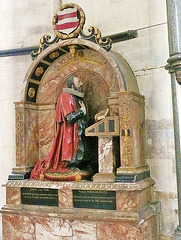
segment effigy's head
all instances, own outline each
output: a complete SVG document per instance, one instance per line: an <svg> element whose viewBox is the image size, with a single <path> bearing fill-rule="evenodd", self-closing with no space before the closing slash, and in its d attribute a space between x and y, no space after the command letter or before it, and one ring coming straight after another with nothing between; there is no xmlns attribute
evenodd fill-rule
<svg viewBox="0 0 181 240"><path fill-rule="evenodd" d="M70 88L74 88L75 90L82 91L82 87L83 83L81 82L80 77L74 74L73 74L69 76L67 80L67 87Z"/></svg>
<svg viewBox="0 0 181 240"><path fill-rule="evenodd" d="M72 88L73 83L73 79L75 75L70 75L67 79L67 86L68 88Z"/></svg>

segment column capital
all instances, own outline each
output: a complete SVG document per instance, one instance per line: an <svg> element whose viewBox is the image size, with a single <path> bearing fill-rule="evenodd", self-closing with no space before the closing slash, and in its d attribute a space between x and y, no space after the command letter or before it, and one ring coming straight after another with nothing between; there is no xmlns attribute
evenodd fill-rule
<svg viewBox="0 0 181 240"><path fill-rule="evenodd" d="M180 84L181 86L181 53L171 56L167 61L169 63L165 66L166 70L168 70L170 74L173 73L175 73L176 79L179 85Z"/></svg>

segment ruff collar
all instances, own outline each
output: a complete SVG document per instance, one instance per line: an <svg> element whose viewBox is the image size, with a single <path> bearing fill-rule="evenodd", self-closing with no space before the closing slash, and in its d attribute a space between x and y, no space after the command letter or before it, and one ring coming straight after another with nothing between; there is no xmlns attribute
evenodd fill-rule
<svg viewBox="0 0 181 240"><path fill-rule="evenodd" d="M63 92L67 92L78 97L83 98L84 97L84 93L74 89L75 88L63 88Z"/></svg>

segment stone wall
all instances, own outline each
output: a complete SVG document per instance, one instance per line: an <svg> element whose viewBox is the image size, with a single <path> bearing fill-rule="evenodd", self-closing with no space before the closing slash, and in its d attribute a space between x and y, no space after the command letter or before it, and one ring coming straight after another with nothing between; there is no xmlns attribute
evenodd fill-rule
<svg viewBox="0 0 181 240"><path fill-rule="evenodd" d="M138 37L134 39L113 44L113 50L121 54L127 61L130 65L137 79L140 92L145 96L146 104L147 153L147 160L151 169L151 176L156 182L154 189L155 194L155 198L160 200L162 205L161 220L161 227L162 239L172 239L173 232L177 224L177 209L176 186L174 148L172 115L171 92L171 85L170 76L164 68L169 55L168 47L166 5L165 0L125 0L91 0L74 0L73 2L79 5L84 9L86 16L86 23L83 29L87 32L88 27L95 26L101 30L103 36L117 33L129 30L138 30ZM37 46L41 36L48 33L53 34L51 21L54 14L58 7L60 2L69 4L70 0L62 1L55 0L51 1L38 0L33 0L25 1L1 0L0 6L1 12L0 17L1 37L0 35L1 50L24 47ZM8 175L15 164L15 121L14 106L13 102L20 100L21 90L23 83L24 76L28 69L32 61L29 55L21 56L0 58L1 69L0 74L1 84L0 107L1 114L0 149L0 183L6 182ZM0 205L2 206L5 202L5 189L0 188Z"/></svg>

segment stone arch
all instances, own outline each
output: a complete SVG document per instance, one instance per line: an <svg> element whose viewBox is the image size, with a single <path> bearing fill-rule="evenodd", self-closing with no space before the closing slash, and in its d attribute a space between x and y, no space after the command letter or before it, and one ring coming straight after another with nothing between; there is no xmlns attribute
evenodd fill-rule
<svg viewBox="0 0 181 240"><path fill-rule="evenodd" d="M100 110L106 108L107 104L106 98L109 96L114 96L117 92L132 91L139 93L136 81L133 72L125 60L118 54L112 51L108 52L95 43L87 40L77 38L67 40L53 44L42 52L31 65L26 75L25 79L20 103L16 103L16 114L23 113L22 119L24 126L24 135L22 139L17 141L17 166L21 166L24 161L28 166L33 167L38 160L46 156L51 147L55 133L55 110L57 98L61 92L66 83L66 79L68 75L75 72L78 73L84 82L87 99L86 97L85 100L89 110L89 114L92 116ZM71 51L72 45L75 50L75 53ZM89 123L92 124L92 118ZM18 137L20 137L18 132Z"/></svg>
<svg viewBox="0 0 181 240"><path fill-rule="evenodd" d="M94 43L87 40L79 39L70 39L72 40L67 40L54 44L43 51L32 64L26 75L25 82L26 86L23 87L23 91L22 100L30 102L34 102L40 104L46 104L54 101L51 99L55 94L51 95L51 89L54 93L58 84L69 74L76 71L80 71L81 69L88 70L96 73L105 81L108 86L110 95L114 95L116 92L123 91L133 91L138 92L138 88L133 74L130 67L124 59L118 54L112 51L109 53L102 48L98 45ZM73 57L69 50L69 46L75 46L76 50L75 56ZM30 91L34 88L34 94Z"/></svg>

